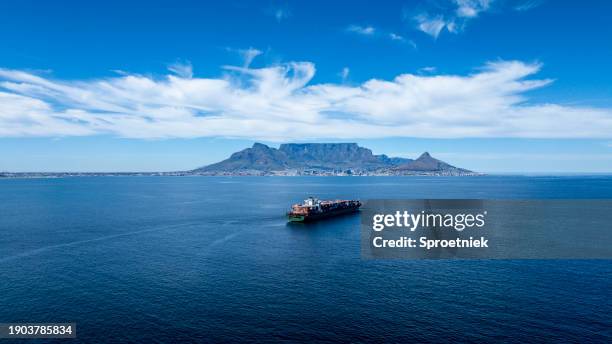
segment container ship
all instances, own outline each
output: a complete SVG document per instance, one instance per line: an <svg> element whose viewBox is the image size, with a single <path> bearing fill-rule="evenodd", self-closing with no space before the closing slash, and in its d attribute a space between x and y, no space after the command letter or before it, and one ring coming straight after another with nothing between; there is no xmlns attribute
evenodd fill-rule
<svg viewBox="0 0 612 344"><path fill-rule="evenodd" d="M317 220L358 211L362 204L359 200L326 200L322 201L314 197L310 197L304 201L303 204L294 204L291 209L287 214L289 222L305 222Z"/></svg>

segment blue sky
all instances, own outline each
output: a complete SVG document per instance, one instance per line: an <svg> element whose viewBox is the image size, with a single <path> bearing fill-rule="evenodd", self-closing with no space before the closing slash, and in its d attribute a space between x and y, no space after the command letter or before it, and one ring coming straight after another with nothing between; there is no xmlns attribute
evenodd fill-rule
<svg viewBox="0 0 612 344"><path fill-rule="evenodd" d="M377 153L414 157L424 151L459 166L487 172L612 172L612 26L608 20L612 5L603 1L584 2L524 0L444 0L436 1L323 1L147 2L52 2L28 1L0 2L0 171L119 171L187 169L214 162L259 140L274 145L284 142L352 141L371 148Z"/></svg>

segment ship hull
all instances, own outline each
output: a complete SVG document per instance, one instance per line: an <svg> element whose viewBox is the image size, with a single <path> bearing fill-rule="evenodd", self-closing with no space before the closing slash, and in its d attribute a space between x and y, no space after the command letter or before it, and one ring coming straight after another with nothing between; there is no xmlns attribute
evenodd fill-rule
<svg viewBox="0 0 612 344"><path fill-rule="evenodd" d="M346 214L353 213L359 211L359 207L355 207L353 208L349 208L337 209L319 213L303 215L295 215L289 214L287 219L291 222L310 222L324 219L341 215Z"/></svg>

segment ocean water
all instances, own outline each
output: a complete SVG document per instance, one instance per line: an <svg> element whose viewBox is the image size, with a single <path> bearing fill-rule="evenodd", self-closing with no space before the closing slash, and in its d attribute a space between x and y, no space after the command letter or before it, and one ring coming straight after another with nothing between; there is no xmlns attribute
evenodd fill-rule
<svg viewBox="0 0 612 344"><path fill-rule="evenodd" d="M612 176L539 177L490 176L482 177L101 177L54 179L0 179L0 322L77 322L77 342L157 342L302 341L351 342L372 341L405 342L409 341L612 342L612 260L550 260L546 261L496 260L367 261L360 258L359 216L347 216L308 225L288 225L283 215L290 205L312 194L324 198L612 198Z"/></svg>

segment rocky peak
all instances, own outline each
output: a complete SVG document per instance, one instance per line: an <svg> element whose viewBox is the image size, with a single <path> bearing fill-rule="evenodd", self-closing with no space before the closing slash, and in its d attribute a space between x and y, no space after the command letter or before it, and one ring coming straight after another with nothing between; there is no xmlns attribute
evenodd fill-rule
<svg viewBox="0 0 612 344"><path fill-rule="evenodd" d="M404 164L399 165L397 168L399 170L422 171L443 171L447 170L458 169L457 168L440 160L433 158L428 152L424 152L417 159Z"/></svg>

